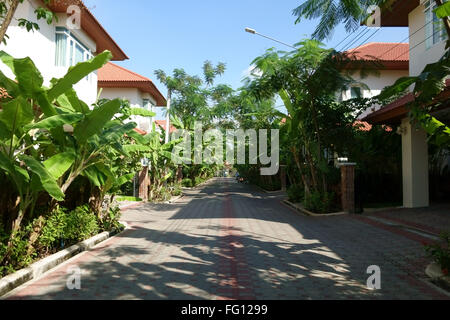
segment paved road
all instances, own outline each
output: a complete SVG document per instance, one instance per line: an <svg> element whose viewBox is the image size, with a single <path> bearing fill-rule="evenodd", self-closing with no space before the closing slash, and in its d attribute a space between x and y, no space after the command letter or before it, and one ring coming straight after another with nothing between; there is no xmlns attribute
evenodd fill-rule
<svg viewBox="0 0 450 320"><path fill-rule="evenodd" d="M248 186L238 184L228 179L218 179L199 190L191 191L174 205L147 205L124 212L124 219L132 227L128 231L69 261L38 279L15 290L9 299L242 299L448 299L447 295L424 282L423 272L426 262L423 256L423 246L416 234L391 229L358 216L346 216L323 218L311 218L300 215L280 203L280 198L262 193ZM377 264L381 269L381 290L368 290L366 284L368 276L367 267ZM68 271L74 266L82 269L81 290L67 290Z"/></svg>

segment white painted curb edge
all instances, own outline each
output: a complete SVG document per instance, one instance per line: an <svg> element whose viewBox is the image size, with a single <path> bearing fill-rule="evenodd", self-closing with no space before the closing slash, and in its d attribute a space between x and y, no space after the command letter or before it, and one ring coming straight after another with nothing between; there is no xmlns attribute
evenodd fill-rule
<svg viewBox="0 0 450 320"><path fill-rule="evenodd" d="M104 232L87 240L56 253L33 264L26 268L0 279L0 297L1 297L23 284L29 281L37 278L46 272L54 268L73 257L83 252L91 249L98 244L112 237L112 236L122 233L112 232ZM128 229L128 225L123 222L119 222L125 226L125 228L122 232Z"/></svg>

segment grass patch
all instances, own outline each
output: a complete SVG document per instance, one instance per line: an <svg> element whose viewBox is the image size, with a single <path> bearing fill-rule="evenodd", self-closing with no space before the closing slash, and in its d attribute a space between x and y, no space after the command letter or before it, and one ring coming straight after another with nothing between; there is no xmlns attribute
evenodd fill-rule
<svg viewBox="0 0 450 320"><path fill-rule="evenodd" d="M115 199L120 202L124 201L137 202L141 202L142 200L141 198L128 196L117 196Z"/></svg>

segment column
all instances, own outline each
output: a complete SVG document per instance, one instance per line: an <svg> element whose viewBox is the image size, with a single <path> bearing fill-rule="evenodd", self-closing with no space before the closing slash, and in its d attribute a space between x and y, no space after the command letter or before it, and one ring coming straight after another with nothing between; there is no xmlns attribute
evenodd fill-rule
<svg viewBox="0 0 450 320"><path fill-rule="evenodd" d="M411 123L409 117L402 120L400 131L402 135L402 153L403 175L403 199L404 207L409 208L429 207L429 174L427 134L423 129Z"/></svg>

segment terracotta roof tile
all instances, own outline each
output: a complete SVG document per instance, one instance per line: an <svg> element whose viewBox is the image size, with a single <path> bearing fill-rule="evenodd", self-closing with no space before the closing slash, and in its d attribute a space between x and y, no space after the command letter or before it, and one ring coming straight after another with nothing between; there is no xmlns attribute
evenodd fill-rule
<svg viewBox="0 0 450 320"><path fill-rule="evenodd" d="M98 71L98 81L147 81L151 82L151 80L134 72L117 65L113 63L108 63Z"/></svg>
<svg viewBox="0 0 450 320"><path fill-rule="evenodd" d="M0 87L0 100L3 99L12 98L4 88Z"/></svg>
<svg viewBox="0 0 450 320"><path fill-rule="evenodd" d="M359 47L348 50L345 52L351 55L358 60L363 61L373 61L377 60L393 62L391 61L402 61L404 62L409 61L409 43L389 43L371 42L373 43L368 43Z"/></svg>
<svg viewBox="0 0 450 320"><path fill-rule="evenodd" d="M155 122L156 126L158 126L164 130L166 130L166 120L156 120ZM173 126L171 125L170 129L170 133L172 133L176 131L177 129Z"/></svg>
<svg viewBox="0 0 450 320"><path fill-rule="evenodd" d="M154 97L156 101L158 106L165 106L167 102L165 98L151 80L145 77L127 69L110 62L98 70L98 86L101 88L137 88L143 92L150 93Z"/></svg>

